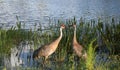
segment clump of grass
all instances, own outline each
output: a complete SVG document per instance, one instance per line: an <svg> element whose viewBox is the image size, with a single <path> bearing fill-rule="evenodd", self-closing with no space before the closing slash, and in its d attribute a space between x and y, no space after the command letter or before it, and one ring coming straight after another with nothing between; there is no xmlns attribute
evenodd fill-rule
<svg viewBox="0 0 120 70"><path fill-rule="evenodd" d="M0 30L0 48L1 48L0 52L4 54L10 55L11 49L12 48L18 45L19 45L19 43L25 40L31 40L30 34L31 36L32 34L33 33L29 31L27 32L28 31L16 30L12 27L10 28L12 29L6 30Z"/></svg>
<svg viewBox="0 0 120 70"><path fill-rule="evenodd" d="M93 70L94 69L95 59L95 48L93 48L93 44L96 40L97 39L93 39L88 46L87 55L87 59L85 65L86 63L86 68L89 70Z"/></svg>
<svg viewBox="0 0 120 70"><path fill-rule="evenodd" d="M120 58L119 60L120 56L116 55L109 55L108 59L104 60L104 59L99 60L98 64L97 62L96 65L95 69L98 70L102 70L100 69L107 70L119 70L120 69L119 64L120 66Z"/></svg>

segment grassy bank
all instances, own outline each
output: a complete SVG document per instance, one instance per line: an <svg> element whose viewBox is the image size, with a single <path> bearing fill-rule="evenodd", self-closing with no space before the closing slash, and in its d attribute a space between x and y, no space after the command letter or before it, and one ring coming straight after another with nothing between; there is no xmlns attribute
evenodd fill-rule
<svg viewBox="0 0 120 70"><path fill-rule="evenodd" d="M78 22L74 17L73 19L65 20L58 20L57 26L58 26L62 23L63 23L67 26L67 30L63 30L63 37L59 45L59 46L54 54L50 56L49 60L48 58L49 63L46 66L46 68L55 70L53 69L62 70L60 69L69 70L109 70L119 70L120 68L120 46L119 47L120 39L120 22L115 22L115 20L116 19L112 18L109 20L103 21L103 19L94 20L94 19L87 21L82 19L82 17ZM54 25L56 23L50 23L46 29L42 29L42 23L41 26L40 25L39 29L35 29L33 32L31 29L26 31L22 29L21 23L18 19L18 22L15 24L18 26L14 27L9 28L11 29L5 30L0 29L0 51L1 55L0 60L0 65L3 65L4 63L2 61L4 55L7 55L4 57L10 57L11 49L12 48L16 47L20 42L25 41L33 41L35 46L33 47L36 49L37 49L39 44L46 44L56 39L59 35L59 28ZM81 59L78 58L73 52L72 46L73 32L73 28L68 26L72 24L73 23L77 23L77 39L80 44L84 46L85 50L87 50L88 55L88 59L85 61ZM107 57L105 57L106 55L107 52ZM26 69L27 68L24 68L22 69ZM27 69L29 70L29 68L28 67ZM39 69L39 68L40 67L36 68ZM40 68L41 70L41 67Z"/></svg>

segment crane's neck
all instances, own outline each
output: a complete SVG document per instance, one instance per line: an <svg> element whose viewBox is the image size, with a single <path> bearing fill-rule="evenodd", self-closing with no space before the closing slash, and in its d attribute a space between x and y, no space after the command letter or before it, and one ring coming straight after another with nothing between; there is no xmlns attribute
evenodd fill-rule
<svg viewBox="0 0 120 70"><path fill-rule="evenodd" d="M76 27L74 27L74 35L73 42L76 43L77 43L76 34Z"/></svg>
<svg viewBox="0 0 120 70"><path fill-rule="evenodd" d="M62 28L60 28L60 36L52 43L54 43L54 47L56 47L57 47L61 39L63 34L62 33ZM55 45L56 45L57 46L55 46Z"/></svg>
<svg viewBox="0 0 120 70"><path fill-rule="evenodd" d="M63 33L62 32L62 28L60 28L60 35L58 39L61 40Z"/></svg>
<svg viewBox="0 0 120 70"><path fill-rule="evenodd" d="M57 48L60 41L62 37L62 28L60 28L60 36L53 42L51 44L52 49L56 50L55 49Z"/></svg>

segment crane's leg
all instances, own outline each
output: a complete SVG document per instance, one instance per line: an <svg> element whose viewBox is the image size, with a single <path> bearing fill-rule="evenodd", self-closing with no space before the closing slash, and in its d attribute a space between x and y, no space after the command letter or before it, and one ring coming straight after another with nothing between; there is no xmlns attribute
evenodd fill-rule
<svg viewBox="0 0 120 70"><path fill-rule="evenodd" d="M47 61L48 56L45 56L45 57L44 61L46 65Z"/></svg>
<svg viewBox="0 0 120 70"><path fill-rule="evenodd" d="M42 63L44 69L44 67L45 67L48 56L44 56L43 61L43 65Z"/></svg>

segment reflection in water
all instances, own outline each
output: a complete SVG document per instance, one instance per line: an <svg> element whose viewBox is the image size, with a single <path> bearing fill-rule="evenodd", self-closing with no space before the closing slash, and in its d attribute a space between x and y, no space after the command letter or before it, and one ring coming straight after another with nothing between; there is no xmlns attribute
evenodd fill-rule
<svg viewBox="0 0 120 70"><path fill-rule="evenodd" d="M45 1L41 0L0 0L0 23L10 23L10 25L14 25L16 21L16 17L15 17L16 15L19 16L20 21L25 21L23 22L28 24L26 25L32 26L35 22L37 23L41 21L42 23L44 20L44 16L47 16L59 18L61 17L64 18L70 18L74 16L76 16L78 18L82 17L91 18L95 18L100 16L104 17L102 16L114 16L118 17L120 16L119 11L120 13L120 7L119 9L120 3L119 5L120 1L120 0L90 0L92 1L86 0L68 0L70 1L66 0L43 0Z"/></svg>

